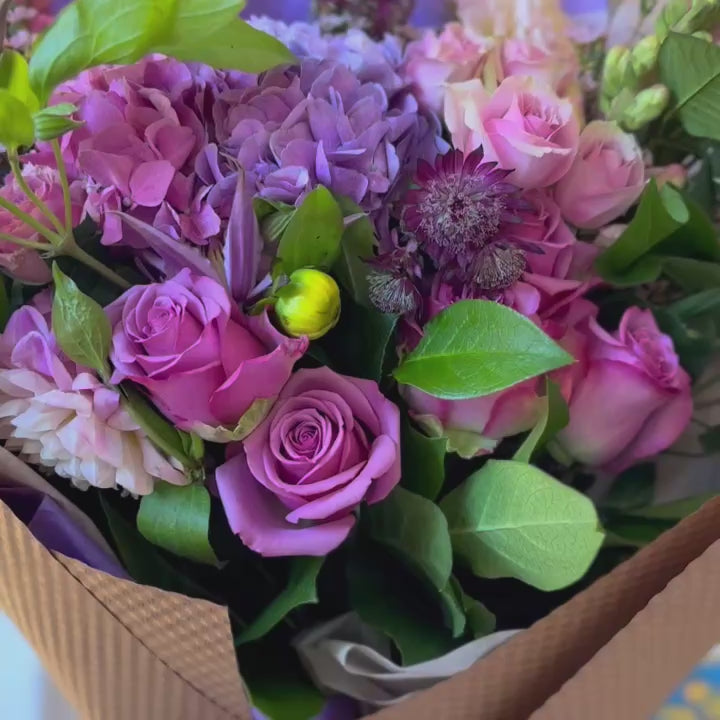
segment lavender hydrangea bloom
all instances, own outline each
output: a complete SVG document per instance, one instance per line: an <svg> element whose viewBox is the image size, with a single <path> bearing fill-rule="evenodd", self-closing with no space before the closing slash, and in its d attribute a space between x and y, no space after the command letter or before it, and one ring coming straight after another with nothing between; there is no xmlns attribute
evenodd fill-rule
<svg viewBox="0 0 720 720"><path fill-rule="evenodd" d="M304 59L298 67L276 69L259 77L257 84L251 87L244 86L221 93L214 107L215 130L221 157L232 157L255 181L259 195L267 199L293 204L298 202L314 187L321 184L341 195L348 196L368 212L378 213L402 178L413 171L418 159L433 159L443 144L437 119L420 112L417 100L404 86L390 64L371 64L352 70L339 62Z"/></svg>

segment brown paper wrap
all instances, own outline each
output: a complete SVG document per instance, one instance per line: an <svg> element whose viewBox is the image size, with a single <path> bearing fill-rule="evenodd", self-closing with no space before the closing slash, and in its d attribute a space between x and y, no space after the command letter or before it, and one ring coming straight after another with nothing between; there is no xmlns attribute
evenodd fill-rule
<svg viewBox="0 0 720 720"><path fill-rule="evenodd" d="M720 640L720 572L720 502L712 502L590 588L462 674L397 706L371 716L378 720L523 720L531 716L540 720L636 720L650 716L713 644ZM116 579L44 549L6 507L0 504L0 609L8 614L35 649L58 686L85 720L246 720L251 714L236 663L227 615L222 607ZM0 464L7 478L12 468L0 453Z"/></svg>

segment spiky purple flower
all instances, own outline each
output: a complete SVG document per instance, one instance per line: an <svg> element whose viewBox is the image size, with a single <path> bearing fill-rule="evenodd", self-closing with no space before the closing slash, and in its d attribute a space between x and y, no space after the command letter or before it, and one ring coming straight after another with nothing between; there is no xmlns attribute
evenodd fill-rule
<svg viewBox="0 0 720 720"><path fill-rule="evenodd" d="M404 315L414 312L419 306L422 297L417 286L423 275L421 261L416 242L411 239L406 245L398 246L396 233L393 238L394 249L381 255L369 262L371 269L368 275L368 285L370 300L382 312L390 314Z"/></svg>
<svg viewBox="0 0 720 720"><path fill-rule="evenodd" d="M517 188L506 180L511 171L497 168L497 162L484 162L484 151L480 148L465 157L460 150L454 150L436 159L434 167L423 160L418 163L415 188L408 193L402 218L405 230L417 238L423 251L439 266L452 261L466 268L482 249L497 238L503 224L513 222L516 217L515 212L522 207Z"/></svg>
<svg viewBox="0 0 720 720"><path fill-rule="evenodd" d="M414 0L314 0L313 6L316 16L335 16L341 18L346 18L364 30L377 37L382 37L386 34L394 31L409 20L415 5Z"/></svg>

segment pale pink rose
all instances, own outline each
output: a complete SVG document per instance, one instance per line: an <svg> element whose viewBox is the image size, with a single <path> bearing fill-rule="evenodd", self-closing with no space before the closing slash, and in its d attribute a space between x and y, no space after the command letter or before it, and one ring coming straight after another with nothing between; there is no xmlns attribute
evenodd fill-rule
<svg viewBox="0 0 720 720"><path fill-rule="evenodd" d="M568 50L566 46L550 48L520 39L510 38L503 41L501 49L502 69L505 77L510 76L527 76L532 77L550 86L560 97L566 97L577 80L579 70L577 58L571 45Z"/></svg>
<svg viewBox="0 0 720 720"><path fill-rule="evenodd" d="M418 40L409 44L402 69L402 76L411 83L417 95L427 107L439 113L442 109L446 85L452 82L461 82L474 78L479 78L493 45L488 39L472 35L459 23L450 23L438 34L428 31Z"/></svg>
<svg viewBox="0 0 720 720"><path fill-rule="evenodd" d="M500 168L514 170L509 179L515 184L525 189L550 187L563 177L572 164L579 145L579 128L571 100L559 98L551 88L530 77L507 77L492 95L488 94L479 79L449 85L445 102L445 119L455 146L467 154L482 145L487 161L498 161Z"/></svg>
<svg viewBox="0 0 720 720"><path fill-rule="evenodd" d="M647 168L646 173L650 178L654 178L659 188L669 183L680 189L684 188L687 183L688 177L688 170L682 165L677 163L664 166L658 166Z"/></svg>
<svg viewBox="0 0 720 720"><path fill-rule="evenodd" d="M624 132L615 122L593 121L583 130L577 155L571 168L558 184L555 190L555 198L566 220L581 228L597 229L623 215L637 201L645 185L645 172L641 149L633 135Z"/></svg>
<svg viewBox="0 0 720 720"><path fill-rule="evenodd" d="M47 264L36 251L21 247L8 241L0 241L0 267L4 268L11 276L30 284L45 284L51 280L51 273ZM64 220L64 203L62 190L57 172L51 168L27 163L23 169L23 177L30 188L63 223ZM0 191L0 196L19 207L23 211L49 229L55 229L50 222L21 189L13 175L8 174ZM20 239L37 243L46 242L42 235L7 210L0 208L0 233ZM73 183L71 190L73 201L73 225L80 223L84 194L79 183Z"/></svg>
<svg viewBox="0 0 720 720"><path fill-rule="evenodd" d="M631 307L622 318L619 329L615 334L608 333L592 318L585 327L587 339L587 368L583 378L573 389L569 398L570 423L555 439L562 454L592 468L601 468L609 472L618 473L634 464L657 455L672 445L681 435L689 423L693 408L690 378L681 366L670 338L660 332L651 312Z"/></svg>

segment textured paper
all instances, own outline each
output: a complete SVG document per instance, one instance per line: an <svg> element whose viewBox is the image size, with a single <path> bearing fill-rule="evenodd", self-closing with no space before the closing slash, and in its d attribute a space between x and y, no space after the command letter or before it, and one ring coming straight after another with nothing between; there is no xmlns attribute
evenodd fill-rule
<svg viewBox="0 0 720 720"><path fill-rule="evenodd" d="M388 659L387 642L374 641L356 615L350 613L304 633L294 644L309 674L319 688L329 694L341 693L361 702L364 708L374 709L399 703L410 695L427 689L467 669L518 632L516 631L499 632L474 641L440 658L413 666L401 667Z"/></svg>
<svg viewBox="0 0 720 720"><path fill-rule="evenodd" d="M720 538L720 500L714 501L542 621L507 642L471 668L434 688L371 716L375 720L527 720L539 707L538 720L638 720L637 708L656 708L717 638L717 617L710 623L720 590L718 546L705 553ZM0 610L6 612L32 644L58 686L86 720L248 720L250 713L236 664L225 608L118 580L45 550L5 506L0 505ZM0 476L16 481L17 466L0 453Z"/></svg>

